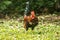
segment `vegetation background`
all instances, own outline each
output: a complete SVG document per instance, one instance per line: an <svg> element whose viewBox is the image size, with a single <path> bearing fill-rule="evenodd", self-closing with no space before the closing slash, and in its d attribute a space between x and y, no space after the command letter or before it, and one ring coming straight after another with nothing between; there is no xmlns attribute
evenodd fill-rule
<svg viewBox="0 0 60 40"><path fill-rule="evenodd" d="M0 0L0 40L60 40L60 0ZM29 1L30 2L29 7L30 12L32 10L34 10L39 20L39 23L34 30L35 31L30 30L30 29L26 32L24 28L23 27L23 17L26 6L26 2Z"/></svg>

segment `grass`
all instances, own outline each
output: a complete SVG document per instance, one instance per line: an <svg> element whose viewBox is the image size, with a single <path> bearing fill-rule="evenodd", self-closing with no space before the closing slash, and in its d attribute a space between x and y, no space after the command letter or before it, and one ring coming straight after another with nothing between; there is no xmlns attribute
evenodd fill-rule
<svg viewBox="0 0 60 40"><path fill-rule="evenodd" d="M0 22L3 21L3 23L0 23L0 40L60 40L60 26L58 25L57 25L50 23L43 24L39 23L35 28L33 31L30 29L27 31L26 32L24 28L23 27L23 22L21 22L14 20L0 20Z"/></svg>

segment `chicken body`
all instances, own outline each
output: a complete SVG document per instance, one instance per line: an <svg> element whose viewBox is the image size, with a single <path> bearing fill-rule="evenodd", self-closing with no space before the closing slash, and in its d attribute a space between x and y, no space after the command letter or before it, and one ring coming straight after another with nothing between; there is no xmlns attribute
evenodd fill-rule
<svg viewBox="0 0 60 40"><path fill-rule="evenodd" d="M34 28L38 23L38 19L35 15L34 11L31 11L31 12L30 16L24 15L24 27L27 31L29 27L33 30Z"/></svg>

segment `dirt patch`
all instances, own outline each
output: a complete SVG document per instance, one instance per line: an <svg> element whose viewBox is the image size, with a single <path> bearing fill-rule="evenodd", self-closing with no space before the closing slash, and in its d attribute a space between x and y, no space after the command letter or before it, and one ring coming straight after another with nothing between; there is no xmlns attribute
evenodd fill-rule
<svg viewBox="0 0 60 40"><path fill-rule="evenodd" d="M56 15L43 15L38 17L39 21L39 22L48 23L53 23L59 25L60 25L60 16Z"/></svg>

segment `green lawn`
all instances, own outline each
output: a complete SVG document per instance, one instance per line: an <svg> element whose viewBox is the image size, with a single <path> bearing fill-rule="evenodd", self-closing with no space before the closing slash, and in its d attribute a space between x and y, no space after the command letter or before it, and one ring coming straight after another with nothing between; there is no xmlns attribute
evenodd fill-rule
<svg viewBox="0 0 60 40"><path fill-rule="evenodd" d="M15 20L0 20L0 22L3 21L3 23L0 23L0 40L60 40L60 26L58 25L53 24L51 23L43 24L39 23L35 28L33 32L30 28L28 31L25 31L24 27L23 29L23 22L19 22Z"/></svg>

